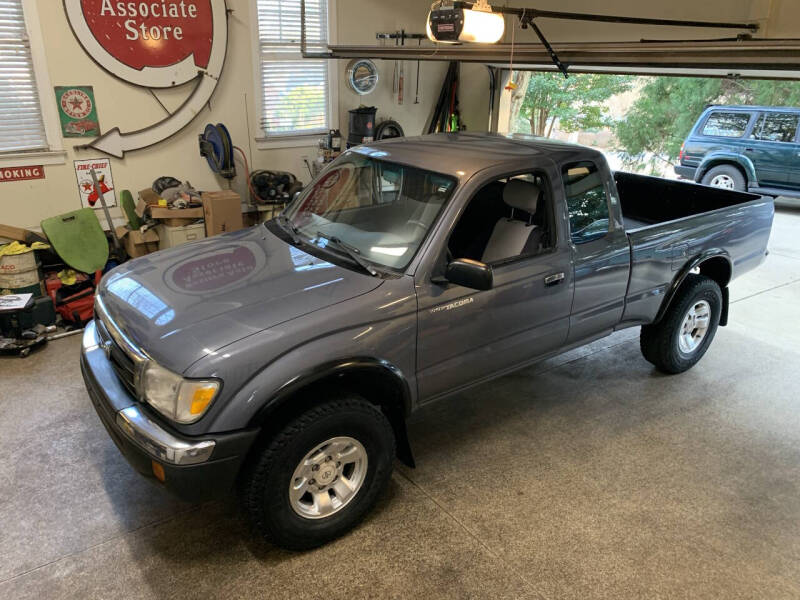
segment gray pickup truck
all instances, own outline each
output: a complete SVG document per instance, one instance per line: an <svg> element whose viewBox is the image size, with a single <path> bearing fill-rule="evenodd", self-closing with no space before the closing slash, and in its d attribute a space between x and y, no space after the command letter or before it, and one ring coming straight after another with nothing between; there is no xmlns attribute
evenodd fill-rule
<svg viewBox="0 0 800 600"><path fill-rule="evenodd" d="M348 531L371 508L390 477L395 457L412 467L414 463L405 425L406 417L421 406L625 328L641 327L641 352L659 371L674 374L688 370L705 354L719 326L728 322L728 283L764 261L774 213L773 201L754 195L610 171L603 156L594 150L545 140L482 134L442 134L362 145L343 154L302 193L278 219L256 227L133 260L105 275L96 298L96 319L85 329L81 366L90 397L108 432L134 468L185 499L196 501L237 488L253 524L272 542L292 550L315 547Z"/></svg>

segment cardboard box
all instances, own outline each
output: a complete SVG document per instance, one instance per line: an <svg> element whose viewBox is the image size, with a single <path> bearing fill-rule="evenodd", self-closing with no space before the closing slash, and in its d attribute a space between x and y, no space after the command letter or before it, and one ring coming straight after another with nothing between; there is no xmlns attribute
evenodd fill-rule
<svg viewBox="0 0 800 600"><path fill-rule="evenodd" d="M188 225L204 218L204 209L200 207L196 208L178 209L174 209L152 206L150 208L150 214L153 219L159 220L164 224L171 227L180 227Z"/></svg>
<svg viewBox="0 0 800 600"><path fill-rule="evenodd" d="M202 207L182 209L171 209L166 206L158 205L163 202L159 195L155 193L151 188L139 191L138 200L135 211L140 218L144 218L145 214L149 213L152 218L159 220L164 224L171 227L181 227L189 225L203 218L204 216Z"/></svg>
<svg viewBox="0 0 800 600"><path fill-rule="evenodd" d="M135 211L140 218L144 218L145 213L150 206L158 206L160 198L152 189L144 189L139 192Z"/></svg>
<svg viewBox="0 0 800 600"><path fill-rule="evenodd" d="M118 227L116 230L117 235L124 246L129 257L136 258L146 255L159 250L159 236L155 229L150 229L143 233L138 230L131 230L126 227Z"/></svg>
<svg viewBox="0 0 800 600"><path fill-rule="evenodd" d="M240 230L244 228L242 214L241 199L238 193L230 191L221 191L217 192L207 192L202 195L204 216L206 225L206 233L207 237Z"/></svg>

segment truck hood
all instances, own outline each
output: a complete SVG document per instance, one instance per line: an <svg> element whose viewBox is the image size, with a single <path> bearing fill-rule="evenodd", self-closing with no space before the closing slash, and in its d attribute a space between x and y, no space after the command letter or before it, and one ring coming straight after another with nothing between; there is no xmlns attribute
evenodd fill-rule
<svg viewBox="0 0 800 600"><path fill-rule="evenodd" d="M139 258L111 271L101 283L98 293L110 318L133 342L163 366L181 374L198 360L248 336L285 322L372 291L381 284L382 280L326 262L284 242L262 225L249 229Z"/></svg>

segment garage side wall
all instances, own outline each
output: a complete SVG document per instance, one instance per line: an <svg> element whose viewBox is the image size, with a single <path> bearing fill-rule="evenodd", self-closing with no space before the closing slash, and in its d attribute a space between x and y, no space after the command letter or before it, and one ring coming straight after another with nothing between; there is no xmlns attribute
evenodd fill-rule
<svg viewBox="0 0 800 600"><path fill-rule="evenodd" d="M197 137L208 122L221 122L228 126L235 144L247 151L253 169L288 170L305 182L310 179L302 157L312 160L317 156L317 135L305 146L258 150L254 138L259 136L254 77L256 57L252 37L250 0L228 0L228 7L233 10L229 20L229 44L226 66L210 104L193 123L172 138L150 148L129 153L124 159L111 159L115 188L137 191L149 186L158 176L169 175L190 181L198 189L228 188L228 182L215 176L199 155ZM165 112L148 90L130 85L112 76L99 67L78 44L67 21L62 2L53 0L37 0L49 76L53 86L93 85L102 131L118 127L124 132L146 127L164 118ZM64 164L45 166L45 180L0 183L0 223L37 229L42 219L81 208L72 161L104 156L96 151L74 149L90 139L62 139L67 155ZM439 92L446 65L433 62L423 64L421 75L421 104L414 105L416 64L406 61L406 97L403 107L392 101L392 61L378 61L382 81L377 92L363 98L350 91L344 83L345 61L340 61L338 89L339 126L346 137L348 110L362 103L379 106L378 119L392 118L400 122L408 134L420 134ZM420 30L430 4L427 0L407 0L389 3L384 0L339 0L335 4L336 37L370 45L375 44L375 31ZM155 92L169 111L177 109L190 92L184 88ZM233 183L234 189L246 196L246 182L237 156L240 175ZM55 104L53 90L40 101ZM117 209L111 209L115 219L121 216Z"/></svg>

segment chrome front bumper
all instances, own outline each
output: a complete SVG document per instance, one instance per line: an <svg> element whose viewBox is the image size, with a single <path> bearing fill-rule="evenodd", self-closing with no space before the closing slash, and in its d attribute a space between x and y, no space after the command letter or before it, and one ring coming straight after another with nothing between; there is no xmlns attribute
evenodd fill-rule
<svg viewBox="0 0 800 600"><path fill-rule="evenodd" d="M174 465L195 465L209 460L217 443L213 440L189 441L176 437L148 416L141 406L127 391L116 376L98 335L95 322L91 321L87 326L83 334L82 357L86 369L92 374L84 378L96 404L100 402L107 413L113 412L115 429L142 451L159 461Z"/></svg>

